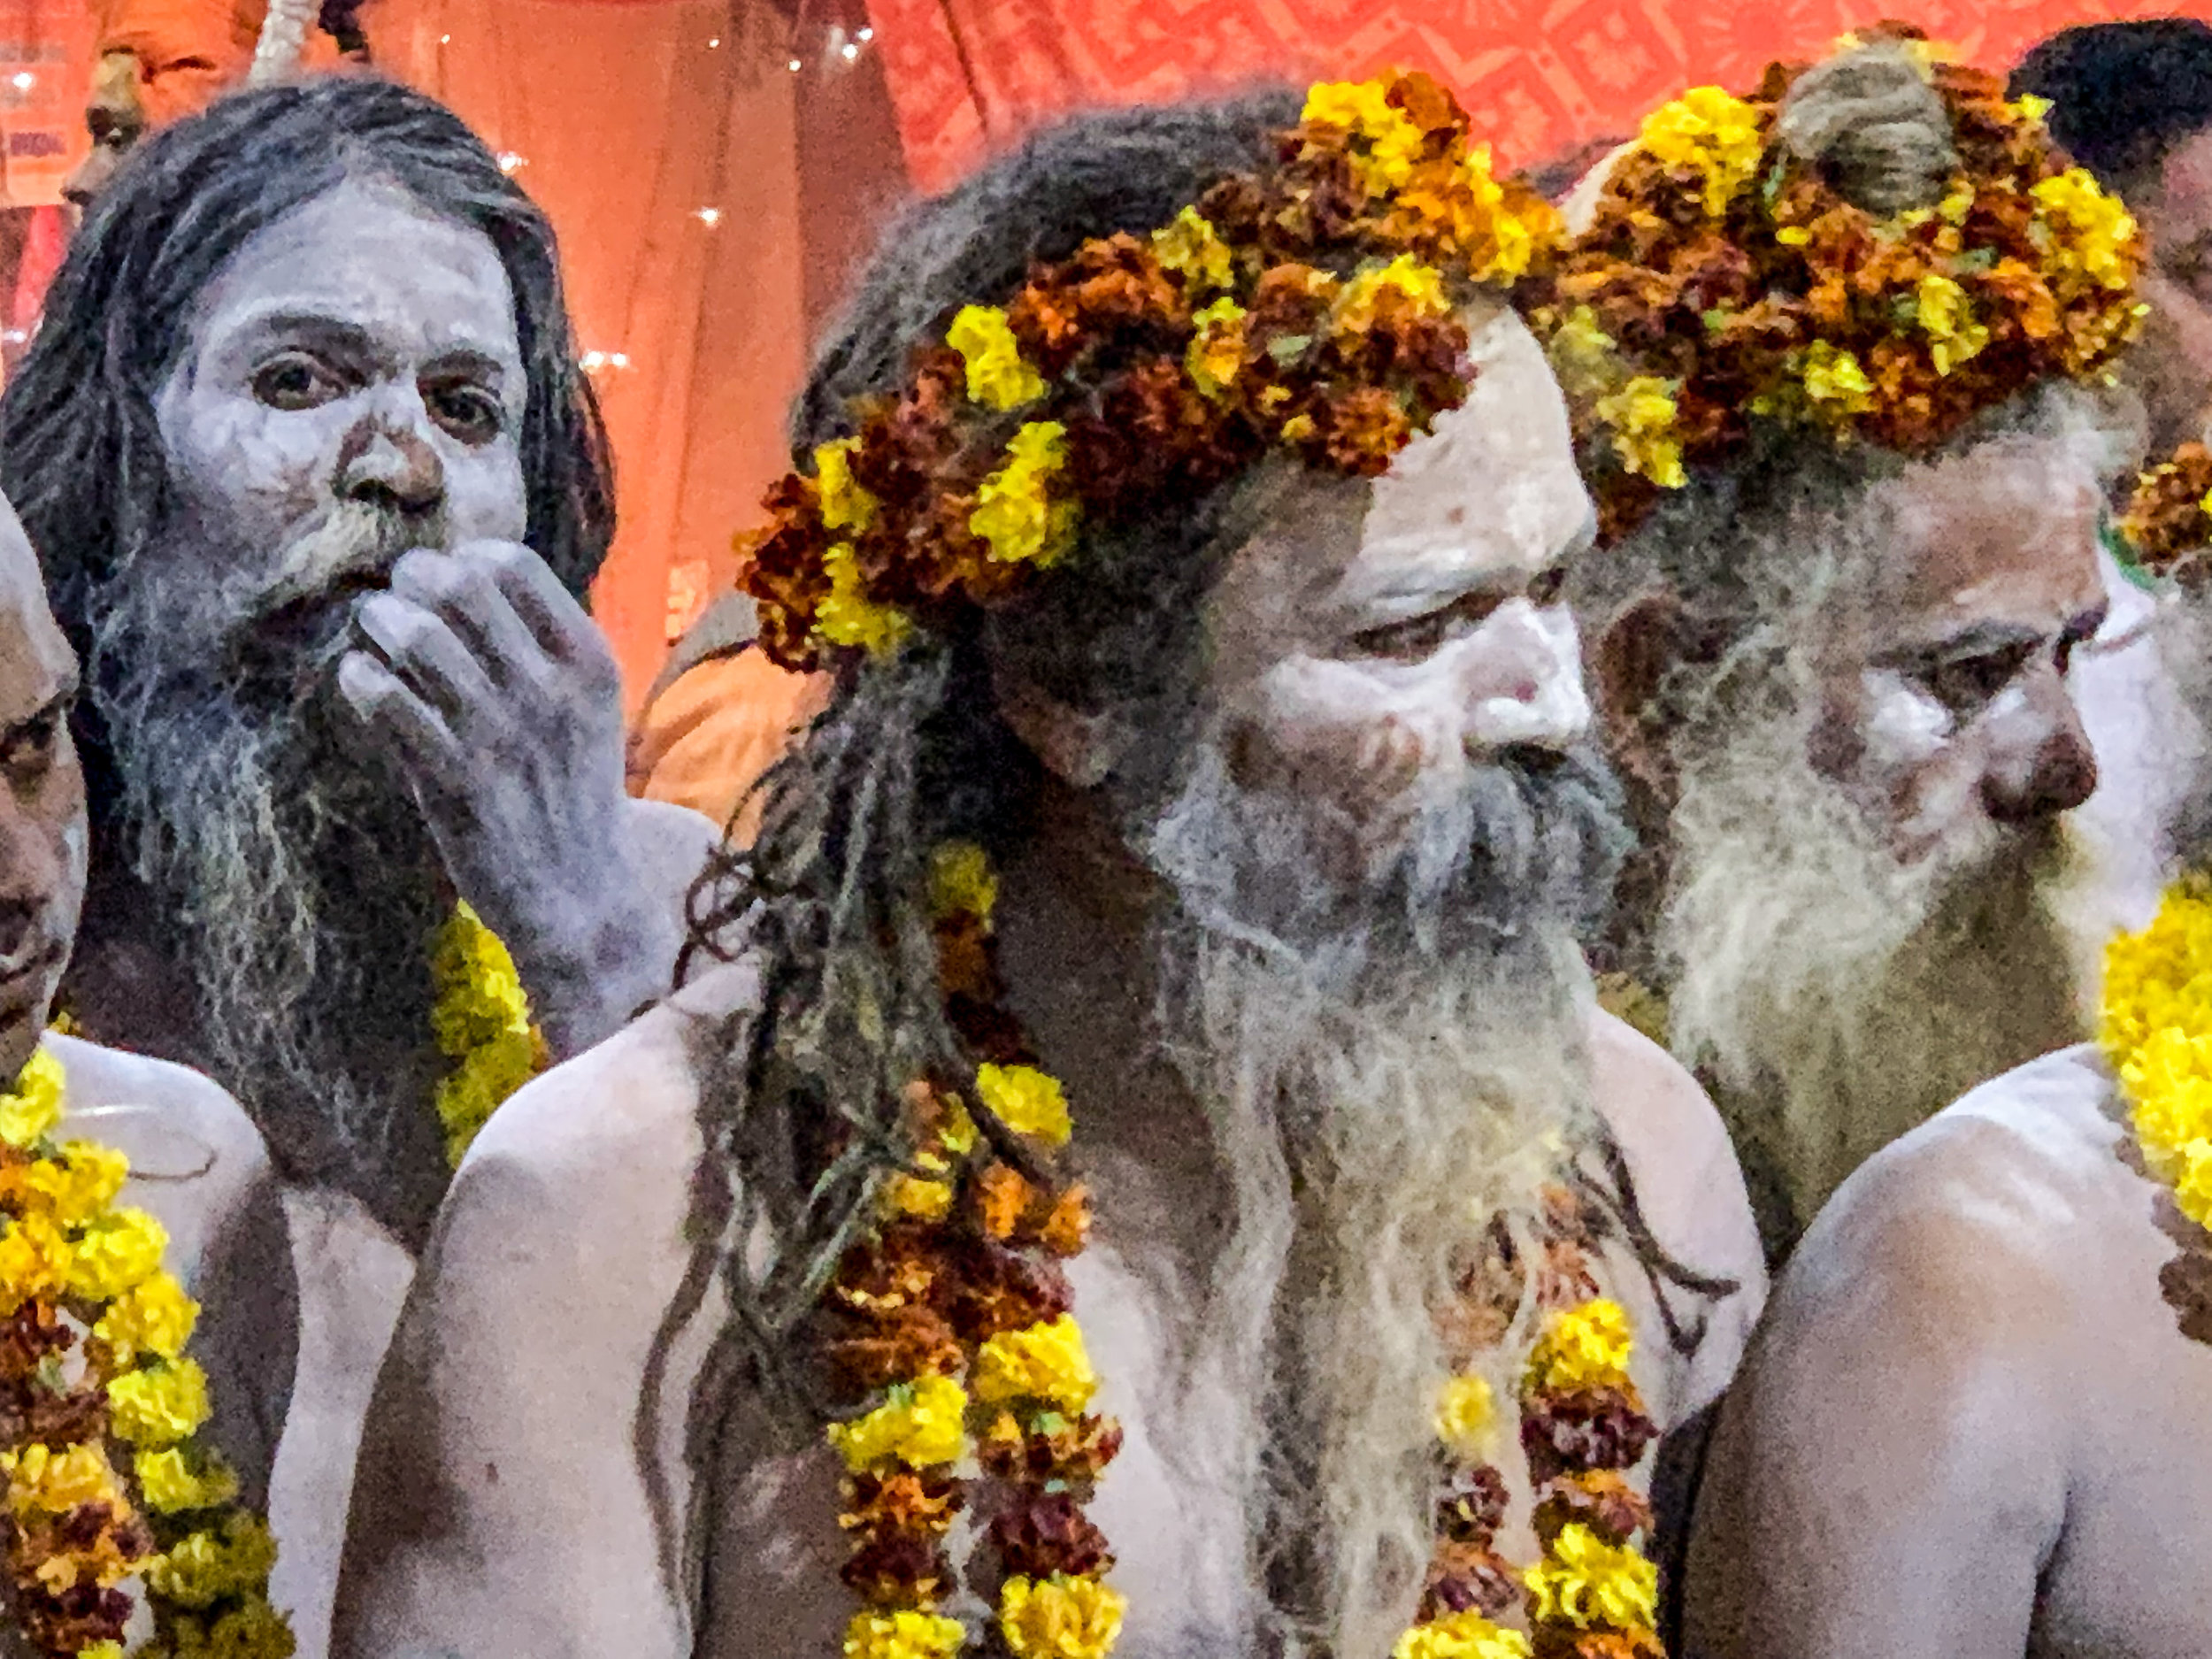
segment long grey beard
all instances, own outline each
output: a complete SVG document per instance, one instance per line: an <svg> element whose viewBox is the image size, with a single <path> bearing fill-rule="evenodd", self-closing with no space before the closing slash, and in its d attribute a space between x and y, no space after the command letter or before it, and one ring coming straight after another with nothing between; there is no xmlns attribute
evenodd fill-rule
<svg viewBox="0 0 2212 1659"><path fill-rule="evenodd" d="M1673 1051L1711 1081L1744 1163L1770 1250L1786 1249L1854 1169L1978 1084L2078 1037L2069 945L2048 905L2061 877L2061 843L2055 835L2010 834L1985 824L1916 864L1901 864L1839 788L1804 762L1802 743L1772 728L1750 733L1686 773L1672 821L1674 863L1656 944L1671 980L1668 1016Z"/></svg>
<svg viewBox="0 0 2212 1659"><path fill-rule="evenodd" d="M1608 880L1620 834L1601 772L1486 767L1467 798L1424 814L1409 843L1371 869L1378 889L1363 907L1287 856L1300 808L1242 794L1217 759L1203 752L1153 841L1153 859L1180 895L1182 911L1159 940L1171 1050L1208 1112L1235 1221L1194 1327L1208 1334L1189 1359L1215 1371L1212 1386L1244 1406L1236 1432L1209 1436L1194 1477L1241 1495L1248 1521L1243 1581L1275 1584L1268 1639L1289 1653L1384 1659L1414 1613L1432 1541L1434 1399L1454 1363L1437 1325L1492 1222L1532 1219L1544 1187L1594 1135L1586 1060L1587 983L1568 926L1572 913ZM1493 1356L1494 1386L1509 1390L1509 1341Z"/></svg>
<svg viewBox="0 0 2212 1659"><path fill-rule="evenodd" d="M162 912L154 934L196 982L201 1062L257 1116L288 1176L373 1186L403 1114L426 1114L430 936L444 913L437 858L403 786L331 726L334 663L349 644L349 606L334 599L312 611L281 658L270 657L254 629L274 606L255 595L185 600L145 565L119 577L97 610L91 693L122 792L111 817L117 846ZM375 549L325 547L319 575L359 568ZM288 572L314 565L312 549L294 550ZM288 584L282 603L305 596Z"/></svg>

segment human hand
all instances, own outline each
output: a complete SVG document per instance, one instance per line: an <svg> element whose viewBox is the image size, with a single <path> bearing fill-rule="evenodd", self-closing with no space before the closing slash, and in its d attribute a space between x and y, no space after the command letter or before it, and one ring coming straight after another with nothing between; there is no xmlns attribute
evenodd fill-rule
<svg viewBox="0 0 2212 1659"><path fill-rule="evenodd" d="M388 589L363 601L354 619L365 645L343 656L337 674L339 692L370 740L407 780L455 890L508 945L556 1054L572 1053L607 1034L641 1002L665 988L668 921L641 892L626 833L623 728L618 672L603 635L534 552L518 544L483 541L445 552L418 549L397 562Z"/></svg>

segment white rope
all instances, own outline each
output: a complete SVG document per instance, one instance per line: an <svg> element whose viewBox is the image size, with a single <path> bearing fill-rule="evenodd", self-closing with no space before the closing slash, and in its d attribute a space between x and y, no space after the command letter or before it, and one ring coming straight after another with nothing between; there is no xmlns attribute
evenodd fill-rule
<svg viewBox="0 0 2212 1659"><path fill-rule="evenodd" d="M308 29L319 13L319 0L272 0L258 38L246 83L252 88L271 85L288 78L296 71L304 53Z"/></svg>

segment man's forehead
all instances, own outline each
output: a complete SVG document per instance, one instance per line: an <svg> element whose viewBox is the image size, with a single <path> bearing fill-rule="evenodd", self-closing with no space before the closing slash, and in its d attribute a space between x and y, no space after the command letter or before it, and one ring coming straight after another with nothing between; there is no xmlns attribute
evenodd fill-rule
<svg viewBox="0 0 2212 1659"><path fill-rule="evenodd" d="M196 334L202 339L305 320L324 319L431 345L470 348L507 360L518 360L519 347L511 288L494 247L483 233L435 213L394 185L349 179L261 229L227 260L199 300Z"/></svg>
<svg viewBox="0 0 2212 1659"><path fill-rule="evenodd" d="M2102 501L2093 476L2055 440L2006 440L1912 470L1886 487L1896 506L1896 535L1890 549L1890 582L1905 609L1936 625L2001 617L2032 624L2066 618L2097 603L2104 593L2095 538Z"/></svg>

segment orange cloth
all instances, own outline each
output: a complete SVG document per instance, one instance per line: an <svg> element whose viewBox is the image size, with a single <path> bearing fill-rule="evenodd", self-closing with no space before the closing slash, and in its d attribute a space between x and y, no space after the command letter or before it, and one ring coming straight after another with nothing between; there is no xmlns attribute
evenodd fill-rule
<svg viewBox="0 0 2212 1659"><path fill-rule="evenodd" d="M128 51L139 60L141 101L150 125L157 127L203 109L224 93L243 84L267 11L266 0L111 0L99 9L96 56ZM302 67L329 68L342 61L333 38L310 23Z"/></svg>
<svg viewBox="0 0 2212 1659"><path fill-rule="evenodd" d="M796 675L776 665L756 648L708 657L678 677L643 709L630 741L628 773L632 795L688 806L730 827L737 839L749 838L757 822L757 803L747 803L743 820L731 824L746 793L826 703L830 682L826 677Z"/></svg>

